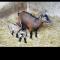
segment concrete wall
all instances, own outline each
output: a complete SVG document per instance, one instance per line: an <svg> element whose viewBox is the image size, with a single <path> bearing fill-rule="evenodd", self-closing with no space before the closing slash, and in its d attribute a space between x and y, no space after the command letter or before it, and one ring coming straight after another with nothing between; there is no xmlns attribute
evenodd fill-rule
<svg viewBox="0 0 60 60"><path fill-rule="evenodd" d="M8 2L10 3L4 6L0 9L0 18L2 18L10 16L10 15L15 13L18 12L18 8L20 11L25 10L27 9L27 5L26 2Z"/></svg>
<svg viewBox="0 0 60 60"><path fill-rule="evenodd" d="M19 9L20 11L24 10L28 10L27 11L32 13L35 14L39 15L42 10L46 9L47 10L49 15L54 16L60 16L60 2L10 2L9 4L4 6L4 7L0 9L0 18L7 17L14 13L16 13L18 11L18 8L21 8Z"/></svg>
<svg viewBox="0 0 60 60"><path fill-rule="evenodd" d="M39 13L41 10L46 9L47 10L49 15L54 16L60 16L60 2L28 2L29 10L34 11L36 12L34 13Z"/></svg>

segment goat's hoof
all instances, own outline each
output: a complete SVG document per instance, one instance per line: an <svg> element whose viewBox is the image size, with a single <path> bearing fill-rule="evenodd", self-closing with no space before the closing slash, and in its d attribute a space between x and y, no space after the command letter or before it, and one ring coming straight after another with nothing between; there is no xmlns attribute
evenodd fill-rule
<svg viewBox="0 0 60 60"><path fill-rule="evenodd" d="M30 39L32 39L31 36Z"/></svg>
<svg viewBox="0 0 60 60"><path fill-rule="evenodd" d="M37 38L37 35L34 36Z"/></svg>
<svg viewBox="0 0 60 60"><path fill-rule="evenodd" d="M23 42L26 43L28 42Z"/></svg>
<svg viewBox="0 0 60 60"><path fill-rule="evenodd" d="M32 37L29 38L32 39Z"/></svg>
<svg viewBox="0 0 60 60"><path fill-rule="evenodd" d="M18 41L21 42L21 40Z"/></svg>
<svg viewBox="0 0 60 60"><path fill-rule="evenodd" d="M38 37L36 36L35 36L36 38Z"/></svg>

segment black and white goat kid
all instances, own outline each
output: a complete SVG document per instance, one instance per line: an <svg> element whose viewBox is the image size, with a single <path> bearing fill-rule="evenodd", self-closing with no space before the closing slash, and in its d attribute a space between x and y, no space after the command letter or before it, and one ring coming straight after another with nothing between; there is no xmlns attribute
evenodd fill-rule
<svg viewBox="0 0 60 60"><path fill-rule="evenodd" d="M17 36L15 37L19 39L20 42L22 38L24 38L24 42L27 43L26 39L27 35L27 32L25 28L23 30L23 28L18 26L18 25L10 23L8 26L10 32L13 36Z"/></svg>
<svg viewBox="0 0 60 60"><path fill-rule="evenodd" d="M27 35L27 30L23 29L25 30L21 29L20 29L16 35L17 38L19 38L20 43L23 37L24 38L24 42L27 43L26 39Z"/></svg>

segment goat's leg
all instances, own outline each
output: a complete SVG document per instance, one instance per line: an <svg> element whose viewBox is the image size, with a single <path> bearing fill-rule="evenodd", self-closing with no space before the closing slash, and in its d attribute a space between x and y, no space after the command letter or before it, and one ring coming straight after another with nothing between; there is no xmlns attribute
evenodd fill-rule
<svg viewBox="0 0 60 60"><path fill-rule="evenodd" d="M30 35L31 40L32 38L32 34L33 34L31 30Z"/></svg>
<svg viewBox="0 0 60 60"><path fill-rule="evenodd" d="M13 36L14 32L13 30L11 34L12 34Z"/></svg>
<svg viewBox="0 0 60 60"><path fill-rule="evenodd" d="M18 38L18 32L16 35L16 38Z"/></svg>
<svg viewBox="0 0 60 60"><path fill-rule="evenodd" d="M24 38L24 42L27 43L26 38Z"/></svg>
<svg viewBox="0 0 60 60"><path fill-rule="evenodd" d="M16 33L16 38L18 38L18 34L20 30Z"/></svg>
<svg viewBox="0 0 60 60"><path fill-rule="evenodd" d="M19 41L20 43L22 38L20 36Z"/></svg>
<svg viewBox="0 0 60 60"><path fill-rule="evenodd" d="M37 39L37 30L35 30L35 36Z"/></svg>

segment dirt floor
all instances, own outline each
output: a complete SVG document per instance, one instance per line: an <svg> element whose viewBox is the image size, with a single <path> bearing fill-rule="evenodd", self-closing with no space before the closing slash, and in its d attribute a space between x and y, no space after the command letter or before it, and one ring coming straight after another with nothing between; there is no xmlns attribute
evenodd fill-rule
<svg viewBox="0 0 60 60"><path fill-rule="evenodd" d="M24 42L23 38L21 42L20 43L16 37L11 35L9 30L7 26L8 23L7 22L8 20L0 20L0 47L60 47L60 18L56 17L51 17L53 24L53 25L46 27L41 27L43 28L39 29L38 34L38 38L35 38L34 33L33 35L33 39L30 39L29 36L29 32L28 35L27 40L27 44L25 43ZM12 21L14 20L9 20L11 21Z"/></svg>

